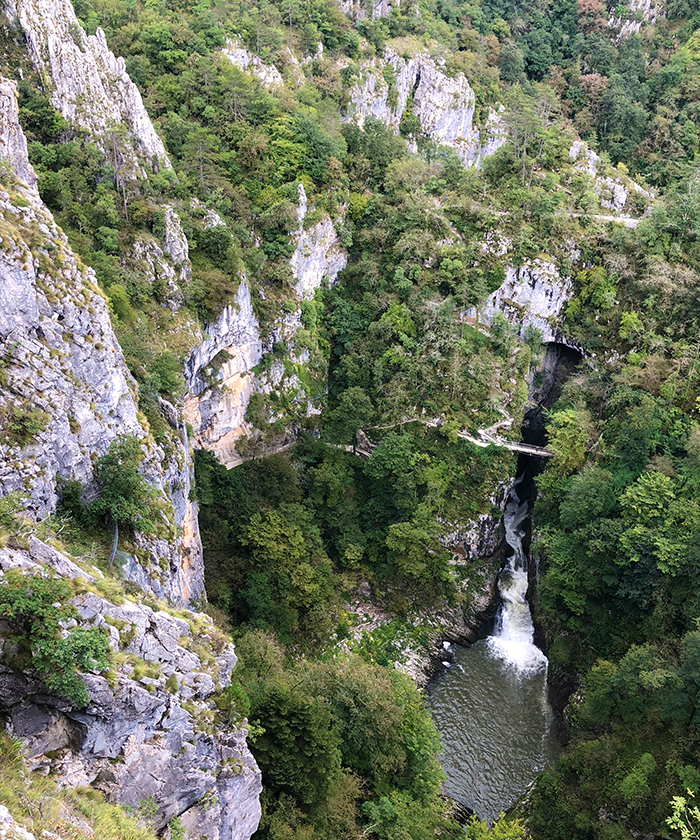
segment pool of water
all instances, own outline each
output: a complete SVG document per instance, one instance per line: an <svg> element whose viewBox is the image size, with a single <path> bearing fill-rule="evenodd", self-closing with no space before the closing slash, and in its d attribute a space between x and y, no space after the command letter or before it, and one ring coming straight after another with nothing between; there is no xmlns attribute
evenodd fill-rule
<svg viewBox="0 0 700 840"><path fill-rule="evenodd" d="M559 749L554 733L552 711L547 698L546 667L523 673L502 657L490 638L467 648L456 648L454 663L433 686L428 701L434 721L442 737L443 753L440 759L446 774L445 793L491 823L522 794L540 771L555 760Z"/></svg>
<svg viewBox="0 0 700 840"><path fill-rule="evenodd" d="M443 743L441 762L447 777L444 788L448 795L491 823L523 793L541 770L554 761L558 752L547 688L547 658L534 643L534 629L527 594L528 586L527 559L523 545L528 514L528 503L518 498L520 479L514 483L504 514L505 537L512 553L499 577L500 604L493 635L467 648L457 648L455 660L429 692L429 707Z"/></svg>

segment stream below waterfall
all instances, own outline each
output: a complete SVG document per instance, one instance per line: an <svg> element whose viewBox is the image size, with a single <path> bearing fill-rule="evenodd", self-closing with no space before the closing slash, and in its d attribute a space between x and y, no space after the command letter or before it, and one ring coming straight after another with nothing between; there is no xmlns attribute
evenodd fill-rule
<svg viewBox="0 0 700 840"><path fill-rule="evenodd" d="M500 603L492 634L467 648L459 647L454 650L454 660L430 690L428 704L443 744L441 762L446 774L444 790L447 795L474 811L477 816L492 822L524 792L539 772L556 759L559 748L554 732L553 715L547 692L547 658L534 643L534 625L526 596L528 585L527 558L523 543L529 510L527 501L521 502L518 493L522 476L514 483L504 514L506 541L513 552L499 576Z"/></svg>

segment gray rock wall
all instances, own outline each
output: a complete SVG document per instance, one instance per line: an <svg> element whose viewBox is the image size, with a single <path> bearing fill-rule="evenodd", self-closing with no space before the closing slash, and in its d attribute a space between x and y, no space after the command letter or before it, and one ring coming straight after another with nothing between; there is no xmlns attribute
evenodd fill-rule
<svg viewBox="0 0 700 840"><path fill-rule="evenodd" d="M505 131L496 112L492 112L481 132L474 124L475 96L464 74L448 77L436 61L423 52L404 58L387 47L382 58L363 62L359 82L351 89L348 117L362 127L368 118L372 117L388 125L397 133L408 106L412 105L414 115L418 118L423 133L439 143L452 147L466 165L477 165L485 155L491 154L505 142ZM396 79L396 104L390 104L389 87L383 75L383 68L391 67Z"/></svg>
<svg viewBox="0 0 700 840"><path fill-rule="evenodd" d="M242 46L238 40L227 39L223 53L233 65L256 76L266 87L271 88L281 87L284 83L284 79L276 67L265 63L257 56Z"/></svg>
<svg viewBox="0 0 700 840"><path fill-rule="evenodd" d="M0 439L0 495L15 491L25 494L27 512L39 520L56 509L60 479L76 479L90 486L94 459L106 452L112 439L123 433L141 439L145 454L144 474L169 505L168 537L139 539L144 555L126 566L126 574L146 590L175 602L187 603L204 595L203 562L195 505L184 492L190 481L189 453L183 442L172 459L149 438L138 417L137 386L129 372L111 326L107 304L92 272L75 255L33 186L21 179L36 182L20 138L16 100L8 95L1 100L5 106L2 136L14 136L14 142L0 145L1 161L17 180L7 179L0 191L0 350L4 382L0 394L0 416L5 432ZM28 436L11 433L12 424L33 415L35 432ZM11 83L3 82L0 90L12 91Z"/></svg>
<svg viewBox="0 0 700 840"><path fill-rule="evenodd" d="M81 626L102 628L108 633L110 646L122 658L114 660L112 675L88 674L84 676L90 699L86 709L76 710L68 700L50 695L33 672L17 672L2 662L2 649L11 632L0 620L0 710L14 735L22 739L29 768L53 774L60 787L93 784L114 800L135 809L152 797L155 807L153 818L157 830L162 830L173 818L180 818L188 840L198 840L203 836L217 840L248 840L256 830L260 816L261 774L246 744L246 729L233 727L215 711L214 693L228 685L237 660L232 646L205 615L192 615L186 619L128 600L113 604L90 586L101 577L99 570L82 570L71 559L33 537L28 550L0 548L0 575L13 568L28 574L39 574L47 567L72 580L78 593L73 599ZM150 676L137 669L139 662L150 667Z"/></svg>
<svg viewBox="0 0 700 840"><path fill-rule="evenodd" d="M553 342L574 346L560 331L560 315L572 292L572 284L570 278L562 278L556 265L546 260L536 259L519 267L507 266L505 282L478 307L466 311L466 318L490 324L498 311L512 324L517 327L522 338L527 327L537 328L542 334L542 341L546 343Z"/></svg>
<svg viewBox="0 0 700 840"><path fill-rule="evenodd" d="M266 394L279 389L293 389L301 402L307 398L296 374L289 375L283 362L275 359L264 373L257 374L252 370L274 346L276 342L284 342L288 348L288 358L293 364L304 365L309 361L308 351L294 349L295 337L301 326L301 301L312 299L317 289L325 282L332 284L347 263L347 257L339 242L332 220L327 215L305 230L304 222L308 208L306 192L300 183L299 188L298 229L292 236L296 244L290 263L295 281L294 289L299 305L293 312L280 312L269 337L263 340L253 308L248 284L244 277L240 282L234 303L226 307L216 322L205 327L206 338L193 352L185 365L189 391L185 399L185 413L194 430L195 446L214 452L222 463L230 469L244 460L235 447L241 438L254 432L245 418L252 394L256 392ZM308 414L317 410L308 402Z"/></svg>
<svg viewBox="0 0 700 840"><path fill-rule="evenodd" d="M70 0L5 0L4 8L9 18L17 17L24 31L30 56L41 76L53 104L69 123L84 128L117 166L122 178L142 177L146 171L171 167L164 145L156 133L145 109L139 91L126 72L123 58L115 57L108 47L102 30L98 29L95 35L87 36L78 22ZM126 143L117 134L122 127L127 129Z"/></svg>

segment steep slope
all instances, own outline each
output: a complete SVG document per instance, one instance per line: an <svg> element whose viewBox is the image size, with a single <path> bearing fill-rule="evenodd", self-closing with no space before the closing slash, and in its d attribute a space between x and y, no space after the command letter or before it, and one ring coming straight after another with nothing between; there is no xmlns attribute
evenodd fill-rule
<svg viewBox="0 0 700 840"><path fill-rule="evenodd" d="M10 0L3 6L9 18L17 17L24 31L31 57L50 93L51 101L68 122L84 129L94 138L114 167L117 177L128 180L163 168L170 169L171 165L162 142L156 133L145 109L139 91L126 73L123 59L117 59L108 47L102 30L98 29L94 36L86 36L76 17L70 0ZM125 129L126 137L122 139L121 134Z"/></svg>
<svg viewBox="0 0 700 840"><path fill-rule="evenodd" d="M492 110L484 126L480 129L475 123L475 95L464 74L449 77L427 53L418 52L402 57L387 45L381 58L361 63L359 71L360 78L349 92L348 118L362 126L370 116L390 126L398 133L409 114L416 119L423 134L440 144L452 147L466 165L479 164L484 157L493 154L505 141L506 130L497 112Z"/></svg>
<svg viewBox="0 0 700 840"><path fill-rule="evenodd" d="M114 671L102 677L96 672L85 677L89 699L83 711L66 699L51 695L33 668L18 670L4 657L0 675L0 704L33 767L52 769L64 786L96 782L110 796L132 808L152 798L157 829L180 817L189 837L207 836L248 840L259 822L260 775L245 742L245 732L216 717L213 693L227 686L236 658L231 645L207 617L185 612L178 618L125 598L118 587L95 568L87 570L31 534L35 526L24 524L0 551L0 569L44 578L49 569L71 584L72 598L62 608L76 613L71 626L98 628L109 635ZM144 475L160 497L163 522L155 536L137 538L142 550L124 562L123 575L144 589L181 605L202 597L204 581L196 506L189 498L190 468L186 435L179 452L167 456L142 427L136 403L136 384L127 370L92 271L82 266L39 198L18 119L14 84L2 79L0 86L2 164L6 174L0 195L2 250L0 257L0 335L2 339L2 472L0 482L3 496L15 492L31 522L55 511L60 480L76 479L90 487L93 462L118 435L130 434L139 439L145 452ZM0 648L11 651L17 631L10 618L0 623Z"/></svg>
<svg viewBox="0 0 700 840"><path fill-rule="evenodd" d="M139 539L144 552L140 560L128 563L126 575L148 591L184 605L203 595L203 570L195 503L187 496L188 457L183 439L179 451L168 457L162 449L150 442L138 416L135 382L127 370L111 326L106 302L96 283L94 274L74 254L32 185L20 179L24 176L35 182L20 133L14 84L3 80L1 101L4 108L2 152L5 166L17 176L2 192L3 249L0 258L2 273L0 327L2 342L4 388L1 400L5 438L1 445L3 470L0 479L4 493L16 491L27 495L27 509L37 519L55 510L61 480L77 480L89 485L94 458L104 453L117 435L132 434L146 443L146 475L167 501L160 536Z"/></svg>
<svg viewBox="0 0 700 840"><path fill-rule="evenodd" d="M216 322L205 327L206 338L194 351L185 364L189 391L185 398L185 413L194 430L195 447L213 451L224 465L230 468L242 462L244 456L236 447L243 437L260 437L260 431L245 417L252 395L256 393L264 397L277 390L291 392L291 399L306 407L303 411L311 414L313 407L298 374L305 369L310 357L308 347L296 346L299 330L303 328L303 303L313 300L315 292L325 283L332 285L347 262L347 256L341 246L332 221L327 214L306 229L304 223L308 210L307 197L303 185L299 183L298 228L290 235L296 246L290 260L294 283L295 303L277 317L268 337L264 341L252 306L249 285L244 277L240 281L234 303L227 306ZM265 371L254 370L279 342L286 346L285 359L274 359ZM292 442L296 435L287 422L281 439L272 440L272 449Z"/></svg>

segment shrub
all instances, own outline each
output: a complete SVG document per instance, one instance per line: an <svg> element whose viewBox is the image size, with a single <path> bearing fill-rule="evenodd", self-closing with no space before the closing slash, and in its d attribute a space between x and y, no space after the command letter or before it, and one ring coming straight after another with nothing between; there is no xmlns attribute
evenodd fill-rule
<svg viewBox="0 0 700 840"><path fill-rule="evenodd" d="M78 670L105 670L108 664L108 643L106 635L98 628L72 628L64 639L60 623L77 615L75 608L68 602L72 594L70 584L62 579L23 575L11 570L0 583L0 616L9 626L12 634L5 644L3 655L15 668L34 668L49 690L60 696L68 697L80 708L85 707L89 700L88 692Z"/></svg>
<svg viewBox="0 0 700 840"><path fill-rule="evenodd" d="M27 445L42 431L47 427L49 420L49 414L37 408L30 408L27 402L16 404L11 404L4 409L0 417L0 421L10 443L22 447Z"/></svg>
<svg viewBox="0 0 700 840"><path fill-rule="evenodd" d="M95 479L101 486L100 496L90 505L89 511L93 516L109 518L112 522L133 527L144 533L151 533L155 527L154 518L156 514L154 503L156 492L148 483L138 470L144 456L138 439L130 435L122 435L113 440L107 453L96 461L93 473Z"/></svg>

